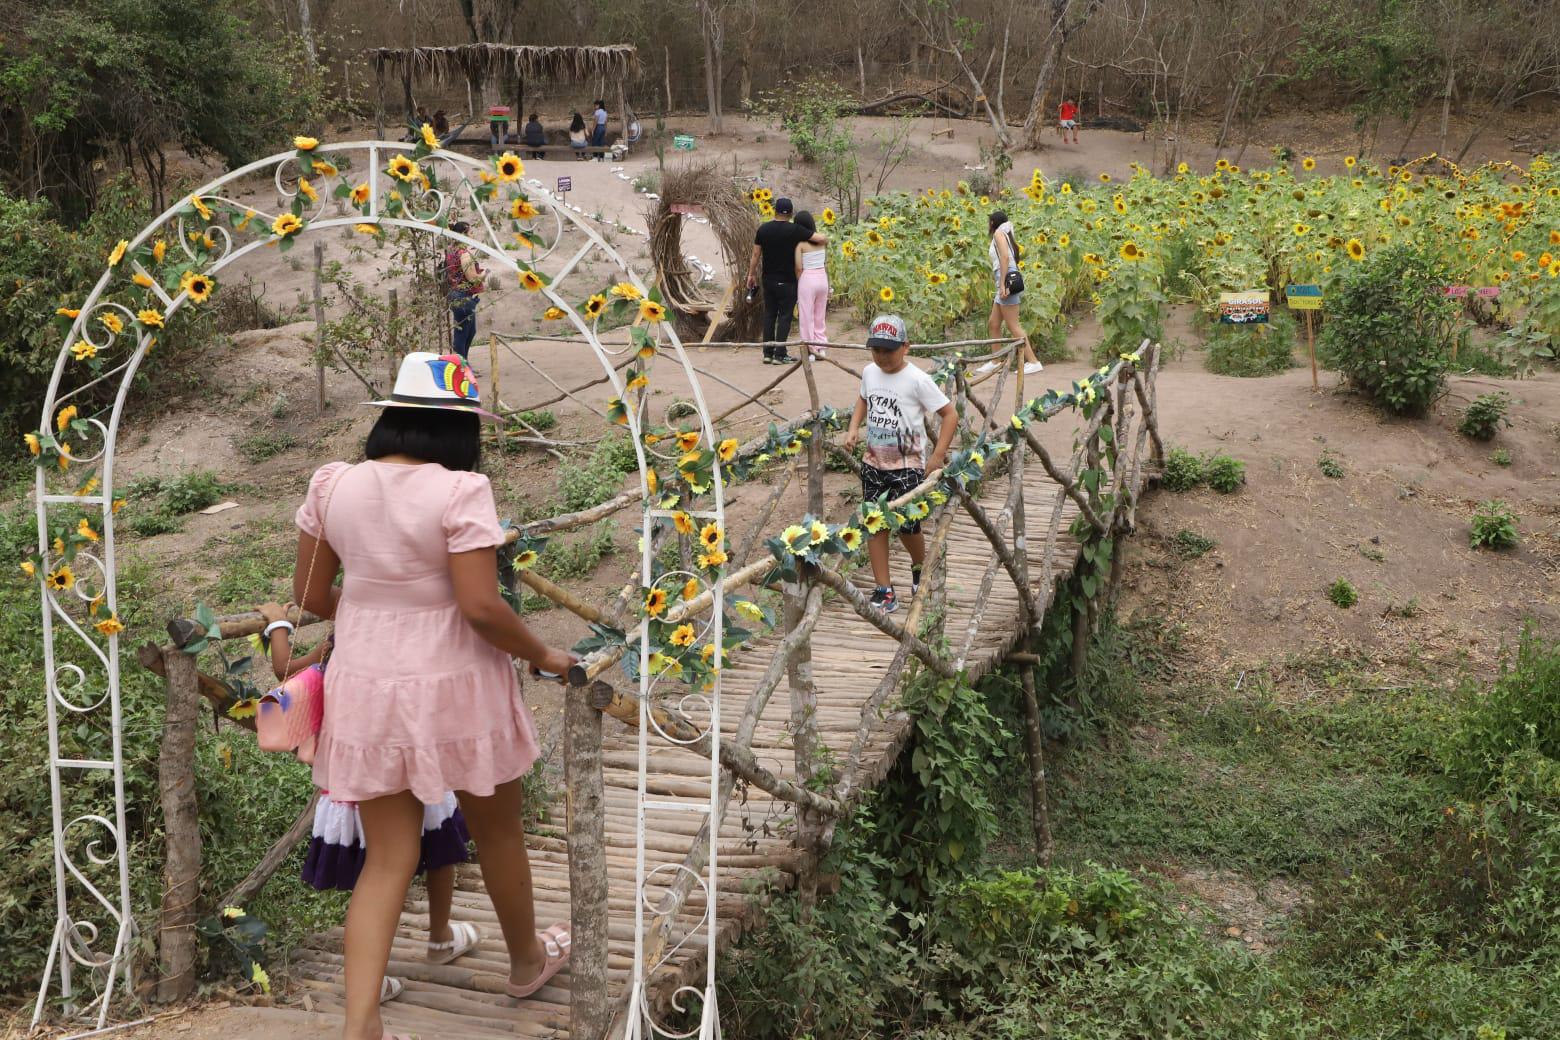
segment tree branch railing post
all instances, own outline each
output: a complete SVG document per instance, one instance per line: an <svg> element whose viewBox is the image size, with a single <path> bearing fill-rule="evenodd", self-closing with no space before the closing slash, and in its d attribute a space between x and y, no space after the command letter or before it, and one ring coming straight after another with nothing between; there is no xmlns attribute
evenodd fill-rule
<svg viewBox="0 0 1560 1040"><path fill-rule="evenodd" d="M603 716L591 702L585 683L571 683L566 690L564 727L568 864L572 945L570 999L570 1035L585 1040L604 1040L614 1012L608 994L608 884L605 837L605 797L602 755Z"/></svg>
<svg viewBox="0 0 1560 1040"><path fill-rule="evenodd" d="M196 922L198 917L202 852L195 779L196 732L201 700L199 679L194 656L177 649L163 655L167 680L166 710L158 762L159 787L166 839L163 893L159 924L159 979L156 998L162 1003L185 999L194 991L197 956Z"/></svg>

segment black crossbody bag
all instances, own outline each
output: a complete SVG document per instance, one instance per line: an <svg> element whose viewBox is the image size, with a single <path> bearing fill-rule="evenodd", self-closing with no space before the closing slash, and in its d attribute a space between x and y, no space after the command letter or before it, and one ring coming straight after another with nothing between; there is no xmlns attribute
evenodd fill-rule
<svg viewBox="0 0 1560 1040"><path fill-rule="evenodd" d="M1012 296L1025 291L1025 283L1021 272L1015 268L1007 272L1004 279L1005 296ZM1019 259L1017 244L1014 236L1010 231L1007 235L1010 247L1010 261L1016 265Z"/></svg>

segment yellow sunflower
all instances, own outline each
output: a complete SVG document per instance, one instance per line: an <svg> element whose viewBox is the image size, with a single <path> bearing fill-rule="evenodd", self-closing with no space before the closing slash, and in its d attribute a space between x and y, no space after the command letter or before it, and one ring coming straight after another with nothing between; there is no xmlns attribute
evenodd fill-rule
<svg viewBox="0 0 1560 1040"><path fill-rule="evenodd" d="M831 208L826 207L820 214L820 219L825 226L832 226L836 223L837 217L835 211Z"/></svg>
<svg viewBox="0 0 1560 1040"><path fill-rule="evenodd" d="M668 597L664 589L652 588L648 593L644 602L644 608L647 615L653 617L660 615L665 609Z"/></svg>
<svg viewBox="0 0 1560 1040"><path fill-rule="evenodd" d="M154 262L159 264L163 261L167 248L167 244L165 240L159 239L154 244L152 254Z"/></svg>
<svg viewBox="0 0 1560 1040"><path fill-rule="evenodd" d="M679 648L686 648L692 645L695 639L695 629L691 623L685 623L675 628L669 639L670 643Z"/></svg>
<svg viewBox="0 0 1560 1040"><path fill-rule="evenodd" d="M150 277L143 273L138 271L132 275L132 282L136 285L144 289L150 289L155 283Z"/></svg>
<svg viewBox="0 0 1560 1040"><path fill-rule="evenodd" d="M721 462L730 462L736 455L740 443L734 438L728 438L721 441L717 447L717 456Z"/></svg>
<svg viewBox="0 0 1560 1040"><path fill-rule="evenodd" d="M550 321L562 320L566 315L566 312L560 308L555 306L551 306L542 314L543 320Z"/></svg>
<svg viewBox="0 0 1560 1040"><path fill-rule="evenodd" d="M685 583L682 589L681 596L682 600L687 601L694 599L698 596L701 590L701 586L698 578L690 578Z"/></svg>
<svg viewBox="0 0 1560 1040"><path fill-rule="evenodd" d="M524 165L518 156L511 152L505 152L496 161L496 170L499 180L505 182L513 182L524 174Z"/></svg>
<svg viewBox="0 0 1560 1040"><path fill-rule="evenodd" d="M298 187L300 194L306 197L312 202L318 202L318 192L308 180L300 177Z"/></svg>
<svg viewBox="0 0 1560 1040"><path fill-rule="evenodd" d="M646 299L640 302L639 315L644 321L652 323L659 322L665 318L666 308L661 304L652 300Z"/></svg>
<svg viewBox="0 0 1560 1040"><path fill-rule="evenodd" d="M326 160L312 160L311 167L316 174L323 177L329 177L336 176L339 172L338 168L332 163Z"/></svg>
<svg viewBox="0 0 1560 1040"><path fill-rule="evenodd" d="M878 296L880 300L885 303L889 303L893 301L895 297L894 290L888 286L882 286L879 291Z"/></svg>
<svg viewBox="0 0 1560 1040"><path fill-rule="evenodd" d="M679 432L676 437L676 444L679 451L685 453L692 451L696 448L703 434L697 430Z"/></svg>
<svg viewBox="0 0 1560 1040"><path fill-rule="evenodd" d="M690 536L695 532L695 523L691 515L684 511L674 511L672 517L674 528L679 535Z"/></svg>
<svg viewBox="0 0 1560 1040"><path fill-rule="evenodd" d="M319 142L316 138L308 136L299 135L293 138L293 144L295 148L300 151L309 151L313 150L318 146Z"/></svg>
<svg viewBox="0 0 1560 1040"><path fill-rule="evenodd" d="M354 225L354 231L360 234L377 237L381 232L379 225L372 223L359 223Z"/></svg>
<svg viewBox="0 0 1560 1040"><path fill-rule="evenodd" d="M403 154L397 154L388 162L387 171L398 180L407 181L413 179L419 171L417 163Z"/></svg>
<svg viewBox="0 0 1560 1040"><path fill-rule="evenodd" d="M539 212L535 205L525 198L515 198L511 206L511 216L516 219L529 219L538 216Z"/></svg>
<svg viewBox="0 0 1560 1040"><path fill-rule="evenodd" d="M1141 260L1145 254L1135 243L1129 240L1123 243L1119 250L1119 254L1124 261L1135 262Z"/></svg>
<svg viewBox="0 0 1560 1040"><path fill-rule="evenodd" d="M1102 183L1110 183L1112 179L1111 175L1109 173L1101 172L1098 179Z"/></svg>
<svg viewBox="0 0 1560 1040"><path fill-rule="evenodd" d="M862 540L862 532L856 528L847 526L839 530L839 540L847 552L855 552L859 547Z"/></svg>
<svg viewBox="0 0 1560 1040"><path fill-rule="evenodd" d="M1347 168L1352 170L1356 165L1357 161L1356 156L1350 155L1344 158L1344 164Z"/></svg>
<svg viewBox="0 0 1560 1040"><path fill-rule="evenodd" d="M108 260L109 267L115 266L121 261L127 250L129 245L128 240L122 239L114 246L109 255Z"/></svg>
<svg viewBox="0 0 1560 1040"><path fill-rule="evenodd" d="M352 203L360 206L368 202L370 195L370 186L366 181L353 187L349 193L349 198Z"/></svg>
<svg viewBox="0 0 1560 1040"><path fill-rule="evenodd" d="M281 238L285 238L298 232L303 226L302 220L297 216L291 213L281 213L271 224L272 233Z"/></svg>
<svg viewBox="0 0 1560 1040"><path fill-rule="evenodd" d="M206 302L215 288L214 280L210 276L193 272L187 272L181 277L180 286L181 290L185 292L192 303L199 304Z"/></svg>
<svg viewBox="0 0 1560 1040"><path fill-rule="evenodd" d="M698 557L697 564L702 569L709 569L721 566L728 562L728 556L722 549L715 549Z"/></svg>
<svg viewBox="0 0 1560 1040"><path fill-rule="evenodd" d="M36 456L40 455L41 449L41 443L37 435L33 433L26 433L23 437L31 455Z"/></svg>
<svg viewBox="0 0 1560 1040"><path fill-rule="evenodd" d="M712 523L704 526L699 533L699 542L708 550L718 549L721 545L723 540L723 532L718 524Z"/></svg>
<svg viewBox="0 0 1560 1040"><path fill-rule="evenodd" d="M1058 238L1057 243L1061 248L1066 248L1070 247L1071 243L1070 235L1066 233L1062 233Z"/></svg>
<svg viewBox="0 0 1560 1040"><path fill-rule="evenodd" d="M945 273L939 272L930 272L927 277L929 284L936 286L944 284L948 281L948 277Z"/></svg>
<svg viewBox="0 0 1560 1040"><path fill-rule="evenodd" d="M587 299L584 310L587 317L594 318L598 317L604 309L607 303L606 297L601 294L594 294Z"/></svg>
<svg viewBox="0 0 1560 1040"><path fill-rule="evenodd" d="M137 321L142 325L149 328L162 328L164 324L164 317L158 310L147 308L137 312Z"/></svg>
<svg viewBox="0 0 1560 1040"><path fill-rule="evenodd" d="M1293 234L1297 237L1302 237L1310 231L1310 227L1304 223L1296 222L1292 227Z"/></svg>
<svg viewBox="0 0 1560 1040"><path fill-rule="evenodd" d="M45 581L48 588L54 592L67 591L75 585L75 578L71 568L67 565L62 564L46 576Z"/></svg>
<svg viewBox="0 0 1560 1040"><path fill-rule="evenodd" d="M532 270L526 269L519 272L519 281L522 287L529 291L540 291L543 287L542 279Z"/></svg>
<svg viewBox="0 0 1560 1040"><path fill-rule="evenodd" d="M1365 255L1365 248L1361 241L1357 238L1352 238L1347 241L1345 247L1346 251L1350 258L1355 261L1362 261Z"/></svg>
<svg viewBox="0 0 1560 1040"><path fill-rule="evenodd" d="M1302 161L1302 168L1307 171L1311 171L1315 169L1316 165L1316 160L1311 157L1305 157Z"/></svg>

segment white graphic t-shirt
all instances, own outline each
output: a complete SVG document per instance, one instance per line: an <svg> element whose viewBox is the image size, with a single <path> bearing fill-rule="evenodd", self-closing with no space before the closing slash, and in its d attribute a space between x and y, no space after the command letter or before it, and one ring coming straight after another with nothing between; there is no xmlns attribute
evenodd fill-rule
<svg viewBox="0 0 1560 1040"><path fill-rule="evenodd" d="M925 435L924 419L927 413L939 410L950 401L928 374L908 362L898 372L886 373L874 363L869 363L863 372L860 396L868 406L864 425L866 433L866 464L881 470L919 469L924 467Z"/></svg>

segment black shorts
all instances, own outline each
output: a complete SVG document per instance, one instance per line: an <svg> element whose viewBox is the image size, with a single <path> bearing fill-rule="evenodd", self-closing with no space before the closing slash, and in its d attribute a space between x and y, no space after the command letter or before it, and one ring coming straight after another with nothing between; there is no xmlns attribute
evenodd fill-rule
<svg viewBox="0 0 1560 1040"><path fill-rule="evenodd" d="M913 490L925 480L924 469L912 468L892 470L882 470L864 463L861 470L863 502L874 502L886 494L889 501L896 499ZM900 533L911 534L920 533L921 526L919 521L905 523L900 529Z"/></svg>

